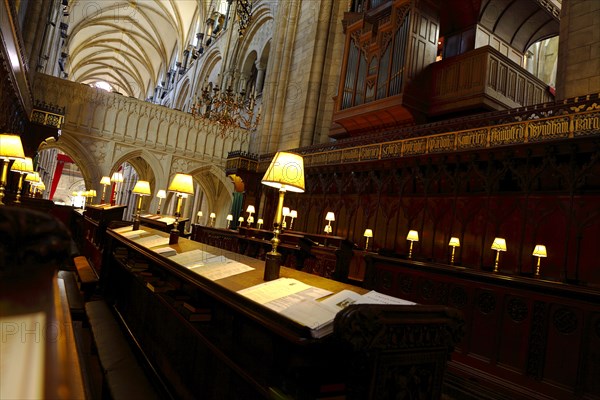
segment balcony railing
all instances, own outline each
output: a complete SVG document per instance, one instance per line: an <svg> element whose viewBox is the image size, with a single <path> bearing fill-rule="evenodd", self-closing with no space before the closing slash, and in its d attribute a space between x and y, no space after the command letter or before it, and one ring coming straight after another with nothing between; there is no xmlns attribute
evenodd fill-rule
<svg viewBox="0 0 600 400"><path fill-rule="evenodd" d="M455 57L449 58L432 65L432 95L430 99L429 115L436 115L445 114L467 110L501 110L520 107L549 102L554 100L546 84L504 56L493 48L486 46Z"/></svg>

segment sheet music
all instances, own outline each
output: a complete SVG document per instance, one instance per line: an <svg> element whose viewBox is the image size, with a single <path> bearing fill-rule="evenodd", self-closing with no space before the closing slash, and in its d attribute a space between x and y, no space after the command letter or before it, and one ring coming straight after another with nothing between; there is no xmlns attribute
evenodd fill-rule
<svg viewBox="0 0 600 400"><path fill-rule="evenodd" d="M40 399L44 397L44 367L46 335L45 330L47 326L45 313L39 312L30 314L14 315L0 318L0 322L2 337L0 343L0 399Z"/></svg>
<svg viewBox="0 0 600 400"><path fill-rule="evenodd" d="M229 259L224 262L217 262L204 264L203 266L189 268L193 271L213 281L246 272L254 269L254 268L242 263Z"/></svg>
<svg viewBox="0 0 600 400"><path fill-rule="evenodd" d="M410 301L406 300L383 294L373 290L363 295L359 304L391 304L410 305L414 305L417 303Z"/></svg>
<svg viewBox="0 0 600 400"><path fill-rule="evenodd" d="M128 225L130 226L126 226L112 229L116 232L122 234L126 232L132 231L133 227L132 225Z"/></svg>
<svg viewBox="0 0 600 400"><path fill-rule="evenodd" d="M264 304L277 299L294 294L307 289L311 286L297 280L290 278L280 278L275 280L267 282L238 291L238 293L243 295L260 304Z"/></svg>
<svg viewBox="0 0 600 400"><path fill-rule="evenodd" d="M162 222L163 222L167 224L168 225L173 224L175 222L175 218L169 217L163 217L156 220Z"/></svg>
<svg viewBox="0 0 600 400"><path fill-rule="evenodd" d="M277 312L280 312L285 309L293 305L306 300L315 300L327 296L333 292L327 290L311 286L307 289L301 291L297 293L279 298L268 302L263 305Z"/></svg>
<svg viewBox="0 0 600 400"><path fill-rule="evenodd" d="M333 330L333 321L336 315L339 310L324 303L309 299L304 299L304 300L293 305L281 311L281 314L299 323L317 331L318 332L312 332L313 337L321 337L329 333ZM318 330L325 329L322 331Z"/></svg>
<svg viewBox="0 0 600 400"><path fill-rule="evenodd" d="M134 239L134 243L135 242L145 247L149 248L168 245L169 241L169 237L163 237L156 235L151 235L146 237L138 239Z"/></svg>
<svg viewBox="0 0 600 400"><path fill-rule="evenodd" d="M189 251L180 253L176 255L168 257L173 261L185 267L190 268L199 266L204 265L204 260L208 259L208 255L213 255L201 250L196 249Z"/></svg>
<svg viewBox="0 0 600 400"><path fill-rule="evenodd" d="M121 235L127 238L132 238L137 237L143 234L144 234L148 233L144 230L139 229L137 230L131 230L127 232L121 233Z"/></svg>

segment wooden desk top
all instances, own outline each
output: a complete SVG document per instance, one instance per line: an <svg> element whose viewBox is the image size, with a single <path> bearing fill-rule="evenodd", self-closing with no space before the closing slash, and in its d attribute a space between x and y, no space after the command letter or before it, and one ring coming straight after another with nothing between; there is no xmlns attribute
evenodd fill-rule
<svg viewBox="0 0 600 400"><path fill-rule="evenodd" d="M309 329L264 306L251 300L235 292L266 282L263 280L265 262L233 252L228 251L191 240L180 238L177 245L169 245L179 253L195 250L200 250L229 258L253 267L253 270L221 279L212 281L181 265L174 262L110 229L108 234L135 250L174 275L186 280L225 304L241 312L289 340L296 343L312 341ZM366 289L336 281L282 266L280 272L280 277L292 278L309 285L336 293L344 289L351 290L359 294L368 293ZM168 237L166 233L146 227L140 227L149 234Z"/></svg>
<svg viewBox="0 0 600 400"><path fill-rule="evenodd" d="M168 246L176 250L179 253L198 249L204 251L214 254L221 255L240 262L255 268L254 270L215 281L213 282L231 291L236 291L250 287L258 284L265 283L263 279L265 262L260 260L222 249L187 239L180 238L177 244ZM368 291L363 288L346 284L282 266L280 273L280 277L294 278L309 285L336 292L346 289L352 290L362 295ZM143 253L149 253L153 255L163 262L169 263L168 257L163 257L154 252L149 249L139 245L116 232L110 232L110 234L118 236L120 240L128 242L132 247L136 247ZM166 233L146 227L140 227L144 230L151 234L167 237ZM186 268L172 262L171 264L197 275Z"/></svg>

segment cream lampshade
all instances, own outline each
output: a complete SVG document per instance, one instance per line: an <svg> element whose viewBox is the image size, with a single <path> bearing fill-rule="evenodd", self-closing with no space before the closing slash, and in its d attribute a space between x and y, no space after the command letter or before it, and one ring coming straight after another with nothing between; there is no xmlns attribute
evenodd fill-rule
<svg viewBox="0 0 600 400"><path fill-rule="evenodd" d="M233 216L232 214L228 214L226 218L227 222L226 230L227 229L229 229L231 221L233 221Z"/></svg>
<svg viewBox="0 0 600 400"><path fill-rule="evenodd" d="M460 242L459 238L455 237L451 237L449 241L449 246L452 247L451 258L450 263L453 264L454 262L455 253L455 249L456 247L460 247Z"/></svg>
<svg viewBox="0 0 600 400"><path fill-rule="evenodd" d="M110 179L111 182L115 184L114 190L111 195L110 205L115 205L117 199L116 198L118 193L121 188L121 185L124 181L124 177L122 173L117 171L113 173Z"/></svg>
<svg viewBox="0 0 600 400"><path fill-rule="evenodd" d="M183 195L194 195L194 189L193 178L191 175L180 173L176 173L171 182L167 190L176 193L177 197L177 203L176 207L175 220L173 224L173 228L170 233L170 237L169 244L174 244L178 243L179 232L178 229L178 221L181 214L181 206Z"/></svg>
<svg viewBox="0 0 600 400"><path fill-rule="evenodd" d="M38 172L35 172L31 173L27 173L25 177L25 181L30 183L30 194L32 197L35 193L35 188L36 186L41 180ZM85 203L85 198L84 201Z"/></svg>
<svg viewBox="0 0 600 400"><path fill-rule="evenodd" d="M160 214L161 212L161 206L162 200L166 198L167 197L166 192L164 189L162 189L157 192L156 196L159 200L157 210L157 214Z"/></svg>
<svg viewBox="0 0 600 400"><path fill-rule="evenodd" d="M15 203L20 203L20 199L22 190L23 175L34 172L33 167L33 161L29 156L23 159L19 159L15 160L10 170L19 173L19 179L18 186Z"/></svg>
<svg viewBox="0 0 600 400"><path fill-rule="evenodd" d="M369 243L369 239L373 237L373 234L372 229L365 229L363 236L366 238L365 246L365 250L368 250Z"/></svg>
<svg viewBox="0 0 600 400"><path fill-rule="evenodd" d="M263 219L261 218L260 217L257 221L257 229L261 229L261 228L264 223Z"/></svg>
<svg viewBox="0 0 600 400"><path fill-rule="evenodd" d="M240 216L238 219L238 228L241 227L241 226L244 221L244 217Z"/></svg>
<svg viewBox="0 0 600 400"><path fill-rule="evenodd" d="M211 212L209 216L209 217L211 221L211 225L209 226L214 227L214 222L216 218L216 214L213 212Z"/></svg>
<svg viewBox="0 0 600 400"><path fill-rule="evenodd" d="M151 194L150 185L148 181L138 180L131 192L138 195L136 210L136 213L134 219L133 230L138 230L140 223L140 215L142 203L142 198L145 196L150 196Z"/></svg>
<svg viewBox="0 0 600 400"><path fill-rule="evenodd" d="M0 134L0 160L2 160L2 172L0 182L0 206L4 205L3 201L5 194L5 188L7 183L8 165L11 160L24 159L25 156L20 136L9 134Z"/></svg>
<svg viewBox="0 0 600 400"><path fill-rule="evenodd" d="M105 195L106 187L111 184L111 182L110 177L106 176L103 176L101 179L100 183L103 187L103 189L101 199L101 200L102 205L105 201Z"/></svg>
<svg viewBox="0 0 600 400"><path fill-rule="evenodd" d="M254 212L255 214L255 209L254 205L248 205L247 210L246 208L246 212L248 212L251 216Z"/></svg>
<svg viewBox="0 0 600 400"><path fill-rule="evenodd" d="M290 208L288 207L283 207L282 210L282 228L287 228L286 217L289 216L290 212Z"/></svg>
<svg viewBox="0 0 600 400"><path fill-rule="evenodd" d="M541 245L539 244L535 246L535 247L532 255L538 258L537 260L537 264L535 273L535 277L539 277L540 275L541 258L543 258L547 257L547 253L545 245Z"/></svg>
<svg viewBox="0 0 600 400"><path fill-rule="evenodd" d="M333 212L327 212L325 219L329 222L328 223L324 230L326 234L330 234L332 231L331 222L334 221L335 221L335 216Z"/></svg>
<svg viewBox="0 0 600 400"><path fill-rule="evenodd" d="M498 272L499 258L500 252L503 251L503 252L507 251L507 248L505 239L496 237L491 247L492 250L496 250L497 251L494 268L493 272Z"/></svg>
<svg viewBox="0 0 600 400"><path fill-rule="evenodd" d="M197 214L197 224L200 224L200 219L203 215L203 212L202 211L198 211Z"/></svg>
<svg viewBox="0 0 600 400"><path fill-rule="evenodd" d="M297 218L298 214L297 215L297 210L291 210L289 214L289 215L291 218L290 226L290 230L292 230L294 219Z"/></svg>
<svg viewBox="0 0 600 400"><path fill-rule="evenodd" d="M264 280L272 280L278 278L281 264L281 254L277 252L277 247L280 241L279 236L282 223L282 215L285 192L288 191L299 193L303 193L305 188L303 157L297 154L285 152L277 152L273 158L266 172L262 179L262 184L279 189L279 198L274 221L274 235L272 239L272 250L266 255L265 264Z"/></svg>
<svg viewBox="0 0 600 400"><path fill-rule="evenodd" d="M408 257L409 259L412 258L412 254L413 244L415 241L419 241L419 236L417 231L415 230L410 230L407 235L407 240L410 241L409 253Z"/></svg>

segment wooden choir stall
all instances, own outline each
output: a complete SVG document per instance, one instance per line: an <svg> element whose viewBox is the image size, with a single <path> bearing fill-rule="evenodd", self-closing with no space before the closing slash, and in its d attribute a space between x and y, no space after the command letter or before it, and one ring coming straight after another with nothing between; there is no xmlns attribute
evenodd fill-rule
<svg viewBox="0 0 600 400"><path fill-rule="evenodd" d="M327 321L306 322L307 316L321 315L325 301L304 300L289 306L290 296L277 297L291 289L308 287L308 292L294 292L297 296L318 292L338 294L349 293L360 298L370 295L368 290L286 267L281 268L280 279L264 283L264 261L183 238L176 244L167 246L166 233L142 226L143 232L133 232L130 227L108 229L104 254L102 286L106 297L175 398L232 399L245 398L311 399L320 398L377 399L394 398L399 392L415 398L431 399L440 398L445 367L454 346L462 336L463 319L459 312L449 307L429 305L408 305L396 298L397 304L354 304L333 313ZM319 312L303 314L306 306L318 308Z"/></svg>

